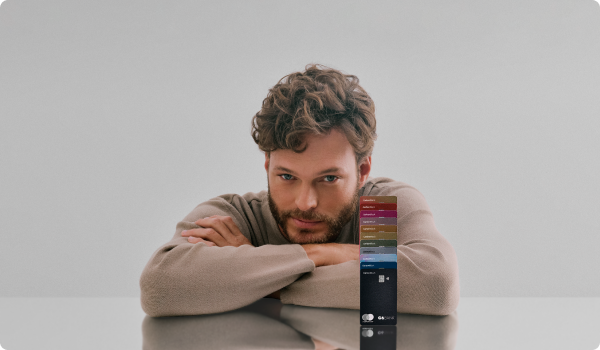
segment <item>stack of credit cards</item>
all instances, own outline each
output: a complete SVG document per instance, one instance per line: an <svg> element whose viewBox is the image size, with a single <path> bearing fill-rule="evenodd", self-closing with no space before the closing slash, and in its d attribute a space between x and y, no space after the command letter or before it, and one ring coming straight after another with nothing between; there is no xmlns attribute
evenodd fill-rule
<svg viewBox="0 0 600 350"><path fill-rule="evenodd" d="M396 325L397 301L397 196L361 196L360 201L360 303L361 325Z"/></svg>

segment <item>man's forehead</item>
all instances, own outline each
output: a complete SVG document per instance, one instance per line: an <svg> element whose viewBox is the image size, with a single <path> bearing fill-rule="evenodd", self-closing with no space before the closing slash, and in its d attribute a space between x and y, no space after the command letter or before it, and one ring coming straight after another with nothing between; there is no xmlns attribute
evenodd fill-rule
<svg viewBox="0 0 600 350"><path fill-rule="evenodd" d="M270 152L270 168L291 172L303 173L316 175L335 170L338 172L349 172L354 168L355 158L354 150L343 133L333 128L328 134L322 135L307 135L304 140L305 151L298 153L288 149L281 149Z"/></svg>
<svg viewBox="0 0 600 350"><path fill-rule="evenodd" d="M271 152L269 159L269 168L275 171L280 171L292 174L315 175L315 176L334 173L345 174L351 172L355 165L355 159L353 153L342 155L332 155L325 152L309 154L297 153L290 150L279 150Z"/></svg>
<svg viewBox="0 0 600 350"><path fill-rule="evenodd" d="M349 162L354 159L354 154L352 150L347 152L339 149L332 149L311 147L310 146L302 152L295 152L289 149L272 151L270 154L270 160L274 166L292 167L300 165L306 167L318 167L320 171L326 168L331 168L336 167L340 168L347 167Z"/></svg>

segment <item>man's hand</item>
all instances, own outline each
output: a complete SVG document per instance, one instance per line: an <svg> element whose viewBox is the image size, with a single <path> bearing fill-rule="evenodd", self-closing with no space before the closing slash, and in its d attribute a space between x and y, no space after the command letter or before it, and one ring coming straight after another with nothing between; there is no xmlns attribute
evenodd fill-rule
<svg viewBox="0 0 600 350"><path fill-rule="evenodd" d="M359 260L360 256L360 245L352 244L324 243L326 244L306 244L302 245L308 256L315 264L315 266L325 266L338 264L352 260Z"/></svg>
<svg viewBox="0 0 600 350"><path fill-rule="evenodd" d="M185 230L181 233L182 237L188 237L188 242L195 244L201 242L209 246L217 246L221 247L226 246L232 246L237 247L245 244L252 245L250 241L244 236L236 225L231 217L227 216L222 216L214 215L207 218L199 219L195 223L202 228Z"/></svg>

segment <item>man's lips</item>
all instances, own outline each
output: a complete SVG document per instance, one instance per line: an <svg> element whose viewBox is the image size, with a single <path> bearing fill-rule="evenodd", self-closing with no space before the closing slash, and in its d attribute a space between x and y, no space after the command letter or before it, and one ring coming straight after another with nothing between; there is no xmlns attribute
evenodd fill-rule
<svg viewBox="0 0 600 350"><path fill-rule="evenodd" d="M305 221L300 219L292 218L293 221L296 226L300 228L311 228L316 226L321 223L323 222L321 221Z"/></svg>

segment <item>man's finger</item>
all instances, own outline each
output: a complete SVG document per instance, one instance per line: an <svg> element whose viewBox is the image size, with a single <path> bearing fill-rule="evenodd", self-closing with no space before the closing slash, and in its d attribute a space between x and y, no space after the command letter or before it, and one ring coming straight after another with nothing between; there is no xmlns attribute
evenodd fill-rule
<svg viewBox="0 0 600 350"><path fill-rule="evenodd" d="M239 246L245 244L252 245L252 244L248 238L241 232L231 217L225 216L227 217L222 217L223 219L222 220L232 233L234 237L234 241L233 241L235 246Z"/></svg>
<svg viewBox="0 0 600 350"><path fill-rule="evenodd" d="M208 246L216 246L216 244L212 242L201 239L203 238L193 237L188 237L188 242L195 244L198 243L202 243Z"/></svg>
<svg viewBox="0 0 600 350"><path fill-rule="evenodd" d="M209 241L216 244L218 246L224 246L228 245L227 241L222 237L220 233L215 230L211 228L199 228L195 229L192 229L181 232L182 237L189 237L200 238L206 241Z"/></svg>
<svg viewBox="0 0 600 350"><path fill-rule="evenodd" d="M223 223L229 230L229 232L231 232L233 236L237 236L238 237L240 236L245 238L245 237L233 220L230 216L222 216L214 215L209 218L211 218L216 219Z"/></svg>
<svg viewBox="0 0 600 350"><path fill-rule="evenodd" d="M196 236L197 238L200 234L200 229L191 229L189 230L184 230L181 232L181 236L184 237Z"/></svg>
<svg viewBox="0 0 600 350"><path fill-rule="evenodd" d="M203 227L211 228L220 234L226 241L230 242L234 242L235 236L230 229L228 225L226 225L224 221L226 217L227 218L232 219L229 217L219 216L216 216L197 220L196 224ZM235 224L232 225L235 226Z"/></svg>
<svg viewBox="0 0 600 350"><path fill-rule="evenodd" d="M231 233L235 236L243 236L245 237L239 229L231 217L227 216L223 216L222 218L221 216L222 221L229 229Z"/></svg>

